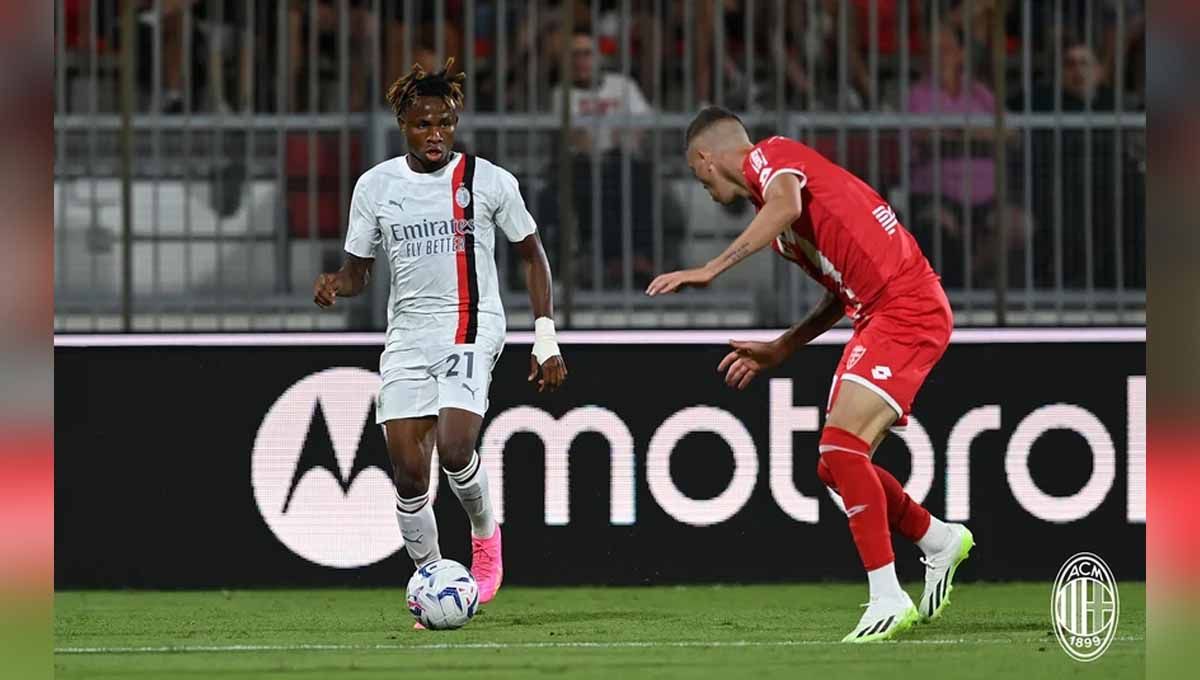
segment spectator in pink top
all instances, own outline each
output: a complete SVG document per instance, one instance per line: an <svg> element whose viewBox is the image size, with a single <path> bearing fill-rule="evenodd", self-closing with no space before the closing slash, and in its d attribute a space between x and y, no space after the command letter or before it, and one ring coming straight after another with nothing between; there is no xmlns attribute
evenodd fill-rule
<svg viewBox="0 0 1200 680"><path fill-rule="evenodd" d="M962 286L965 281L964 248L969 217L973 268L971 286L989 285L996 247L988 235L995 232L991 222L995 206L993 144L993 131L990 126L972 127L969 142L961 126L941 129L939 142L940 158L935 164L932 134L926 133L913 135L918 144L911 177L910 225L922 246L948 286ZM981 114L988 116L994 113L995 99L988 87L966 71L962 34L954 27L945 24L935 36L934 48L938 50L938 72L930 74L911 88L907 109L915 113ZM941 226L940 244L935 242L939 222ZM1014 225L1009 234L1020 234L1020 229ZM1010 242L1023 243L1023 239L1010 237Z"/></svg>

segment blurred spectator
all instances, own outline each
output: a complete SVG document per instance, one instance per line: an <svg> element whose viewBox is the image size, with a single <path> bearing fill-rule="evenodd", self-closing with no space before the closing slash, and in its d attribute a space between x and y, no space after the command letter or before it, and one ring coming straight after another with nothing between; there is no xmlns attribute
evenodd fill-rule
<svg viewBox="0 0 1200 680"><path fill-rule="evenodd" d="M796 3L789 7L784 40L788 63L786 77L791 90L791 105L820 110L838 110L861 111L870 95L872 85L864 51L848 48L845 53L847 76L847 89L840 88L839 64L840 60L839 39L841 34L842 4L839 0L822 0L806 8ZM853 45L857 41L856 37L866 28L866 19L859 25L859 14L853 6L846 5L846 34Z"/></svg>
<svg viewBox="0 0 1200 680"><path fill-rule="evenodd" d="M57 66L65 72L68 90L61 95L67 99L67 109L74 111L86 110L91 104L91 87L95 86L97 110L116 109L115 94L116 74L111 65L107 72L100 67L107 55L111 57L116 47L106 38L114 22L110 8L100 7L95 4L99 0L64 0L61 32L56 30L55 41L61 40L65 58L63 63ZM106 79L111 87L106 101L102 84ZM89 84L92 66L96 67L97 81Z"/></svg>
<svg viewBox="0 0 1200 680"><path fill-rule="evenodd" d="M972 286L984 286L993 272L998 244L991 243L994 232L995 192L992 128L972 128L968 145L963 129L941 129L937 143L941 153L940 161L933 161L933 138L927 133L914 135L916 167L912 170L911 185L910 226L926 254L933 260L940 248L941 258L939 272L948 286L957 287L966 284L966 242L971 240ZM934 49L939 50L938 70L912 86L907 108L913 113L994 114L994 98L987 86L966 72L963 36L956 26L943 25L934 37ZM1009 230L1011 250L1024 242L1024 235L1018 227ZM940 171L940 185L934 181ZM1010 257L1010 263L1020 258Z"/></svg>
<svg viewBox="0 0 1200 680"><path fill-rule="evenodd" d="M788 102L791 107L809 109L826 109L837 108L837 41L838 33L835 17L825 10L831 4L823 1L812 7L793 5L785 10L784 33L783 39L785 54L785 76L788 87ZM862 101L857 92L846 92L850 109L856 108Z"/></svg>
<svg viewBox="0 0 1200 680"><path fill-rule="evenodd" d="M596 44L590 32L585 29L574 32L571 45L571 73L568 93L572 117L590 116L613 117L626 113L636 115L650 113L652 109L635 81L623 74L610 73L595 69L594 58ZM613 128L595 129L583 124L573 130L572 152L584 153L594 150L602 154L614 150L620 140L627 151L635 152L640 135L627 130L620 134ZM561 112L562 98L561 85L556 85L551 92L551 108L556 113Z"/></svg>
<svg viewBox="0 0 1200 680"><path fill-rule="evenodd" d="M1073 36L1075 40L1090 44L1096 52L1100 67L1100 80L1108 85L1113 85L1118 53L1124 52L1128 61L1131 49L1140 43L1144 34L1145 18L1145 0L1064 0L1063 13L1063 28L1065 36ZM1124 36L1118 36L1118 25L1124 18Z"/></svg>
<svg viewBox="0 0 1200 680"><path fill-rule="evenodd" d="M945 24L961 30L969 56L970 70L974 76L990 79L993 72L992 55L993 51L992 28L998 9L996 0L954 0L951 7L943 20ZM1009 2L1007 6L1007 11L1001 19L1005 24L1004 50L1007 55L1015 55L1020 46L1021 19L1019 3Z"/></svg>
<svg viewBox="0 0 1200 680"><path fill-rule="evenodd" d="M438 70L447 58L453 57L458 69L464 65L463 40L459 22L465 9L461 0L443 0L444 14L442 55L439 61L437 50L436 11L433 2L420 2L411 4L416 14L412 17L401 16L401 3L384 1L379 4L379 15L376 19L383 28L381 47L384 53L384 60L381 87L384 92L394 81L408 72L414 63L420 63L430 72ZM411 33L410 63L405 63L405 33ZM483 30L477 25L477 31Z"/></svg>
<svg viewBox="0 0 1200 680"><path fill-rule="evenodd" d="M857 55L853 62L855 81L869 100L872 90L869 68L869 61L871 50L871 3L875 3L877 53L879 61L880 108L898 108L898 93L895 86L899 67L902 31L899 0L853 0L851 4L852 24L856 29L851 38ZM923 54L926 48L925 41L924 3L908 3L908 50L911 57Z"/></svg>
<svg viewBox="0 0 1200 680"><path fill-rule="evenodd" d="M656 26L653 3L645 2L632 3L628 22L622 22L621 5L614 0L603 0L601 4L600 19L595 31L600 53L610 60L609 63L619 64L622 57L622 31L627 28L629 35L630 62L632 69L631 74L642 88L649 89L653 87L654 79L653 66L654 33Z"/></svg>
<svg viewBox="0 0 1200 680"><path fill-rule="evenodd" d="M390 2L378 3L376 12L369 0L348 0L348 39L349 100L346 104L351 111L365 111L371 77L379 78L379 91L384 92L391 83L410 69L413 63L437 64L436 12L433 3L413 3L414 17L402 16L403 4ZM339 0L318 0L313 15L310 0L291 0L289 7L288 57L289 77L288 105L290 111L305 111L309 105L310 68L317 68L318 110L339 111L342 105L337 101L340 66L340 38L341 22ZM462 15L461 1L446 2L443 29L443 59L453 56L458 64L462 64L462 37L454 18ZM379 35L382 62L376 75L371 73L372 56L369 52L375 32ZM310 31L316 29L316 63L310 61ZM409 63L405 63L406 39L411 43L407 46Z"/></svg>
<svg viewBox="0 0 1200 680"><path fill-rule="evenodd" d="M506 25L516 33L508 44L506 81L507 89L506 106L509 111L545 111L550 104L549 90L546 84L557 81L564 45L572 39L565 31L565 8L569 7L574 12L573 23L576 31L590 23L590 10L587 1L575 0L568 3L551 1L539 4L540 12L514 12L510 3ZM485 54L491 62L495 60L494 31L489 29L482 42L478 42L477 54ZM495 97L493 78L488 76L483 83L476 80L483 96L490 104ZM531 105L529 95L531 84L538 97ZM536 55L537 71L529 69L530 59Z"/></svg>
<svg viewBox="0 0 1200 680"><path fill-rule="evenodd" d="M1146 94L1146 47L1144 30L1134 38L1124 65L1124 72L1125 98L1121 101L1122 109L1133 110L1145 110Z"/></svg>
<svg viewBox="0 0 1200 680"><path fill-rule="evenodd" d="M342 107L322 104L320 94L323 90L321 79L337 81L339 49L338 39L340 19L338 3L333 0L319 0L314 9L308 0L292 0L288 9L288 111L307 111L313 95L307 89L312 78L310 70L317 69L317 110L335 110ZM344 29L349 31L349 101L344 103L352 111L364 110L366 103L366 88L369 81L364 75L367 61L365 51L370 45L368 30L372 22L366 0L349 0L349 25ZM316 55L311 53L312 31L316 32Z"/></svg>
<svg viewBox="0 0 1200 680"><path fill-rule="evenodd" d="M572 148L574 181L573 194L579 232L581 283L617 287L621 284L623 269L623 226L622 159L618 148L622 143L628 154L635 155L640 135L627 132L620 136L614 129L594 129L582 122L573 132ZM572 116L613 116L650 113L651 109L636 82L622 74L600 72L598 79L592 79L596 44L590 32L585 29L576 32L571 43L571 80L568 92ZM653 192L655 167L646 160L634 156L630 159L633 250L631 256L635 286L645 286L654 275ZM540 197L539 215L544 222L554 225L558 222L558 181L561 174L551 167L549 184ZM664 237L671 245L663 252L674 252L682 226L669 194L663 194ZM600 229L602 271L598 282L591 267L595 229ZM551 93L551 106L557 112L561 110L562 89L557 85ZM593 176L596 169L600 172L600 196L593 195ZM601 201L599 224L593 224L593 201ZM592 163L593 151L600 156L598 168Z"/></svg>
<svg viewBox="0 0 1200 680"><path fill-rule="evenodd" d="M616 289L622 286L624 261L622 177L622 161L618 154L609 154L600 159L599 194L593 191L593 165L588 155L572 155L573 187L572 198L578 226L576 267L577 285ZM658 272L654 265L654 173L662 170L644 160L630 158L632 251L630 256L634 287L644 288ZM538 214L548 251L557 253L561 227L558 193L562 174L553 162L545 174L550 180L538 197ZM661 185L664 267L668 269L681 265L678 259L684 226L682 220L683 210L663 181ZM599 200L599 209L602 270L597 274L593 265L594 239L593 205Z"/></svg>
<svg viewBox="0 0 1200 680"><path fill-rule="evenodd" d="M1062 63L1062 108L1066 111L1082 111L1086 108L1103 111L1111 110L1113 105L1113 90L1103 82L1103 68L1095 52L1083 41L1068 39L1064 44ZM1031 108L1036 111L1051 111L1055 110L1056 89L1052 81L1042 80L1035 84L1031 94ZM1023 94L1018 94L1012 102L1013 108L1023 108Z"/></svg>
<svg viewBox="0 0 1200 680"><path fill-rule="evenodd" d="M165 113L178 113L184 110L184 75L183 64L185 59L190 59L190 55L184 55L184 14L196 4L196 0L162 0L160 14L155 16L154 5L153 1L142 2L143 10L140 17L142 23L153 27L156 22L161 33L162 67L163 82L161 83L160 110Z"/></svg>
<svg viewBox="0 0 1200 680"><path fill-rule="evenodd" d="M1136 63L1145 64L1145 0L1061 0L1053 3L1049 2L1032 3L1034 14L1032 25L1036 56L1035 68L1046 79L1053 77L1055 66L1056 32L1064 40L1077 40L1091 45L1101 66L1101 81L1115 87L1118 55L1123 53L1126 67L1125 82L1127 89L1132 91L1136 87L1139 71L1129 68ZM1124 35L1118 35L1121 22L1124 26Z"/></svg>
<svg viewBox="0 0 1200 680"><path fill-rule="evenodd" d="M1136 287L1145 286L1144 193L1144 169L1132 155L1116 147L1116 137L1110 127L1091 130L1065 129L1058 132L1043 129L1032 133L1033 168L1032 197L1034 217L1041 228L1035 241L1035 266L1038 285L1053 286L1057 264L1053 234L1061 228L1062 277L1065 287L1084 287L1087 282L1088 238L1095 287L1113 287L1116 283L1118 226L1121 232L1122 266L1125 286ZM1056 98L1061 97L1061 111L1076 113L1090 109L1097 112L1112 112L1114 101L1112 88L1103 83L1103 66L1093 49L1083 41L1068 37L1064 42L1061 90L1056 91L1053 82L1039 82L1031 94L1031 108L1036 112L1056 111ZM1122 175L1122 215L1115 215L1116 172ZM1009 101L1009 108L1022 109L1025 103L1021 94ZM1055 184L1055 153L1061 148L1059 183ZM1090 195L1091 206L1084 204Z"/></svg>
<svg viewBox="0 0 1200 680"><path fill-rule="evenodd" d="M139 38L142 82L149 88L161 87L158 100L159 112L182 113L186 107L192 111L228 111L234 108L246 108L251 105L250 76L254 46L245 36L248 8L247 3L223 0L139 0L138 17L142 34ZM161 44L162 83L153 83L151 70L156 30ZM184 31L190 23L191 43L185 41ZM237 98L229 97L231 75ZM190 43L190 53L184 53Z"/></svg>

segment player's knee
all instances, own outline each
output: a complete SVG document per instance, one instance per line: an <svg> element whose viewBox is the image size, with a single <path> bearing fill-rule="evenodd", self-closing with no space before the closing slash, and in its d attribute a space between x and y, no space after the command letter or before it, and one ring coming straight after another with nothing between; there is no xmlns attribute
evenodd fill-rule
<svg viewBox="0 0 1200 680"><path fill-rule="evenodd" d="M843 380L838 389L837 395L826 418L826 428L835 428L851 433L868 442L872 442L888 429L897 418L897 413L880 395L858 383Z"/></svg>
<svg viewBox="0 0 1200 680"><path fill-rule="evenodd" d="M396 489L401 498L413 498L424 494L428 491L429 483L429 464L421 457L409 457L399 461L393 461L393 476Z"/></svg>
<svg viewBox="0 0 1200 680"><path fill-rule="evenodd" d="M457 472L468 465L474 452L474 442L464 437L453 437L438 441L439 465L450 472Z"/></svg>

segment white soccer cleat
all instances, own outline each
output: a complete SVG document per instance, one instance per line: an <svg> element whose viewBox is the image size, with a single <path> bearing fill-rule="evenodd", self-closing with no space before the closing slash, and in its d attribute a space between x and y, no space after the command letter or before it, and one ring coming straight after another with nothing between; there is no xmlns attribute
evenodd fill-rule
<svg viewBox="0 0 1200 680"><path fill-rule="evenodd" d="M949 603L953 586L952 582L957 568L968 556L974 545L973 534L963 524L949 524L951 540L945 549L930 556L921 558L926 567L925 586L920 602L920 618L925 622L938 618Z"/></svg>
<svg viewBox="0 0 1200 680"><path fill-rule="evenodd" d="M908 629L919 620L920 614L907 594L902 593L903 598L874 598L866 605L867 609L854 629L841 642L860 643L889 640Z"/></svg>

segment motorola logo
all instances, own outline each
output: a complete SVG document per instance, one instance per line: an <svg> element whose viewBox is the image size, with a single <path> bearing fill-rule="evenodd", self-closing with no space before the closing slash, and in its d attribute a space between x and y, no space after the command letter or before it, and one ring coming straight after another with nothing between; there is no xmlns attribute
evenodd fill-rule
<svg viewBox="0 0 1200 680"><path fill-rule="evenodd" d="M287 389L269 409L256 435L251 460L251 481L258 510L275 536L294 553L318 565L340 568L363 567L387 558L404 545L394 514L394 494L382 431L375 423L375 400L380 384L379 374L358 368L334 368L309 375Z"/></svg>

